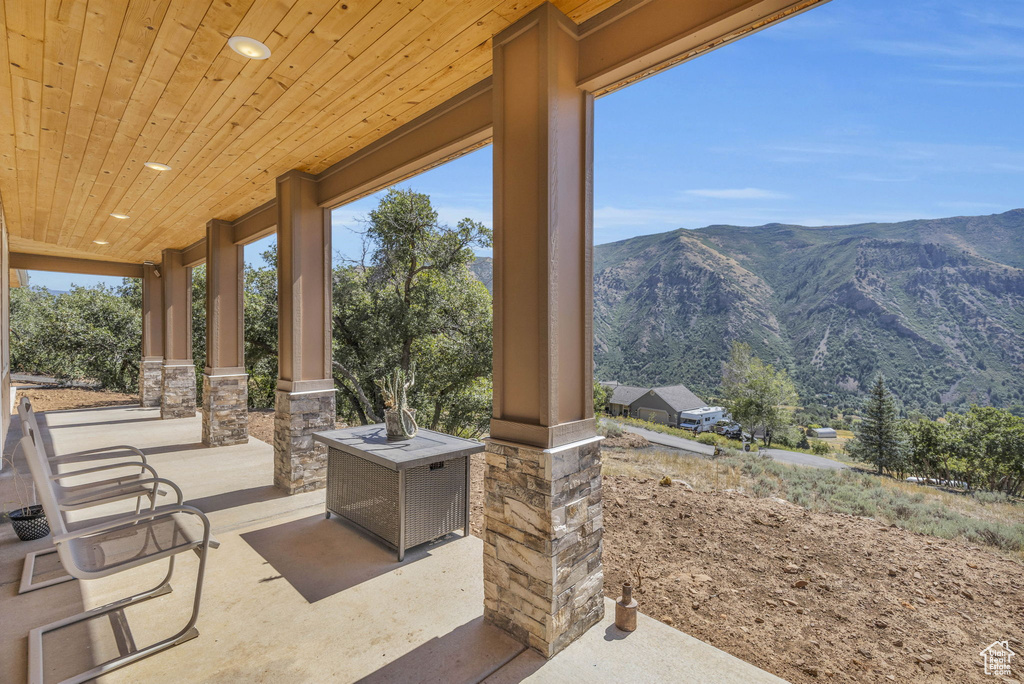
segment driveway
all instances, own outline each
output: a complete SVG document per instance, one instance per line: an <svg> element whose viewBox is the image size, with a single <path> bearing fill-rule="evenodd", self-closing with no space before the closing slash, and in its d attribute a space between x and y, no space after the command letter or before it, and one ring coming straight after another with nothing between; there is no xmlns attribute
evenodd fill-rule
<svg viewBox="0 0 1024 684"><path fill-rule="evenodd" d="M644 437L653 443L682 450L704 456L712 456L714 452L714 447L692 440L662 433L609 420L605 422L616 424L624 430ZM760 453L782 463L823 469L842 470L851 469L848 465L826 458L814 455L774 448L770 449L761 449Z"/></svg>

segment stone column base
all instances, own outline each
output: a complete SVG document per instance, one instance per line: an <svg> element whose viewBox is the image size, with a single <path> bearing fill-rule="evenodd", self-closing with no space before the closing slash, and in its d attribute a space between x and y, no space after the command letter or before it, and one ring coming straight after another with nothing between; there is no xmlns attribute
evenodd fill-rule
<svg viewBox="0 0 1024 684"><path fill-rule="evenodd" d="M274 442L275 460L274 482L276 487L290 494L294 494L326 487L327 458L325 446L313 441L311 433L335 428L335 391L331 389L305 392L291 392L277 389L275 400Z"/></svg>
<svg viewBox="0 0 1024 684"><path fill-rule="evenodd" d="M212 375L204 372L203 381L202 431L203 445L214 447L248 443L247 374Z"/></svg>
<svg viewBox="0 0 1024 684"><path fill-rule="evenodd" d="M190 365L163 365L162 373L161 419L170 419L194 417L196 412L196 388L195 367Z"/></svg>
<svg viewBox="0 0 1024 684"><path fill-rule="evenodd" d="M143 360L140 364L139 389L140 397L140 407L161 407L162 387L162 360Z"/></svg>
<svg viewBox="0 0 1024 684"><path fill-rule="evenodd" d="M485 601L484 620L501 628L546 657L552 657L604 617L602 554L603 516L601 498L600 438L592 438L549 450L492 441L486 446L484 569Z"/></svg>

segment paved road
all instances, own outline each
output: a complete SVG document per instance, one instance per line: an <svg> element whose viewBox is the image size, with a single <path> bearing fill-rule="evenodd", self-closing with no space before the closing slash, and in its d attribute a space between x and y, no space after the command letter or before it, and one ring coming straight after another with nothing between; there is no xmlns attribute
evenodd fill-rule
<svg viewBox="0 0 1024 684"><path fill-rule="evenodd" d="M624 430L643 436L650 442L683 450L700 455L711 456L714 452L714 447L696 441L611 421L606 422L613 422ZM849 469L849 466L827 458L804 453L772 448L774 449L762 449L759 453L769 456L779 462L795 465L825 469L841 470Z"/></svg>

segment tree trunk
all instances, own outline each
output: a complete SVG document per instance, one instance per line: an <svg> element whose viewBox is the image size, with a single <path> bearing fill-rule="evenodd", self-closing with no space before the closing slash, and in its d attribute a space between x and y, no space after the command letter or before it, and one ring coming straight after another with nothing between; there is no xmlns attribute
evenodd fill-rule
<svg viewBox="0 0 1024 684"><path fill-rule="evenodd" d="M356 377L347 368L337 361L332 361L333 368L340 372L351 384L357 396L358 401L366 415L369 419L376 423L382 422L382 419L376 415L373 409Z"/></svg>

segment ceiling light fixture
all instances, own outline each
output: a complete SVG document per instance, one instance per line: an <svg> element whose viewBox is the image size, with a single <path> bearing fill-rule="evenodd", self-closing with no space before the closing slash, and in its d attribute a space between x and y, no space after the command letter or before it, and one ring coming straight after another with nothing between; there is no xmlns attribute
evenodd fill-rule
<svg viewBox="0 0 1024 684"><path fill-rule="evenodd" d="M144 166L150 169L158 171L167 171L172 170L170 166L162 163L149 161L144 163Z"/></svg>
<svg viewBox="0 0 1024 684"><path fill-rule="evenodd" d="M242 36L233 36L228 41L228 45L237 53L245 57L253 59L262 60L269 58L272 55L270 49L263 43L253 38Z"/></svg>
<svg viewBox="0 0 1024 684"><path fill-rule="evenodd" d="M94 240L93 242L98 245L108 245L109 243L108 241L100 240Z"/></svg>
<svg viewBox="0 0 1024 684"><path fill-rule="evenodd" d="M126 219L130 218L129 215L115 212L110 214L110 216L115 218L118 219Z"/></svg>

